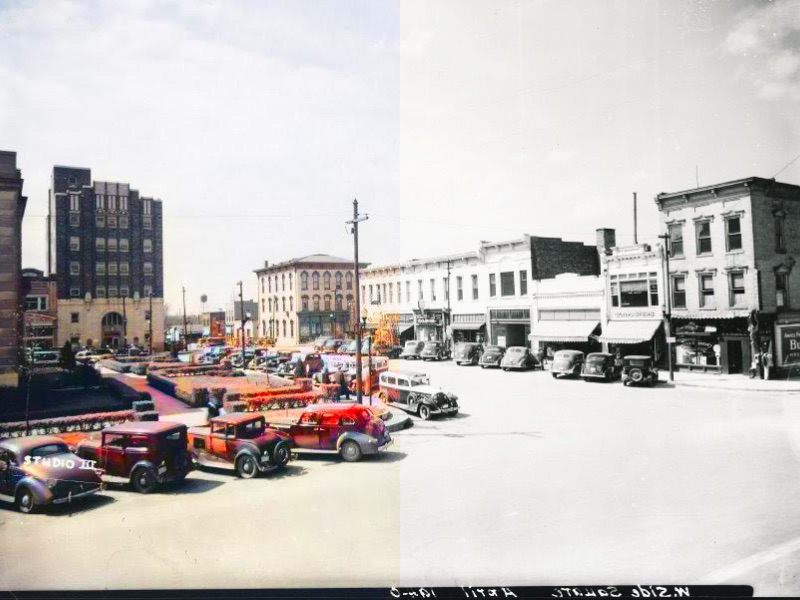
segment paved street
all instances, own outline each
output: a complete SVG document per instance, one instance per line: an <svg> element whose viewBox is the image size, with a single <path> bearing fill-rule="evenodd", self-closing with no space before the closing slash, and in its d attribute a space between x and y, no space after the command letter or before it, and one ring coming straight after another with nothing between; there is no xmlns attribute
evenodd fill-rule
<svg viewBox="0 0 800 600"><path fill-rule="evenodd" d="M401 363L403 368L428 371L433 382L458 394L463 411L455 420L418 422L414 428L396 434L393 452L354 465L327 458L297 461L283 474L245 482L223 473L194 472L184 487L143 497L119 488L88 503L43 514L26 516L0 508L0 588L251 587L414 584L421 585L482 585L609 583L749 583L761 594L800 594L800 456L800 395L661 385L655 389L628 389L621 385L553 380L548 372L509 373L443 364Z"/></svg>

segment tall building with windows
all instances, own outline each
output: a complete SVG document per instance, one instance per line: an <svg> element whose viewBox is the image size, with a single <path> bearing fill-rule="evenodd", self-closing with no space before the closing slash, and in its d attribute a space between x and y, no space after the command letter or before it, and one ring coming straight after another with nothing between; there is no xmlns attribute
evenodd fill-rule
<svg viewBox="0 0 800 600"><path fill-rule="evenodd" d="M56 166L53 170L49 194L48 227L48 272L56 278L58 302L58 344L69 341L77 345L119 347L127 343L149 348L151 329L153 350L162 350L164 343L163 259L162 204L160 200L142 196L127 183L92 181L90 169Z"/></svg>
<svg viewBox="0 0 800 600"><path fill-rule="evenodd" d="M22 193L23 179L16 163L16 152L0 151L0 394L9 389L14 390L18 384L18 369L21 359L20 346L23 328L23 292L21 274L21 227L27 199Z"/></svg>
<svg viewBox="0 0 800 600"><path fill-rule="evenodd" d="M775 366L785 370L800 368L800 274L794 267L800 252L800 186L753 177L685 191L659 194L655 199L661 214L662 231L669 236L669 305L672 316L672 332L677 338L676 360L679 366L694 369L717 369L729 373L747 372L753 352L770 353Z"/></svg>

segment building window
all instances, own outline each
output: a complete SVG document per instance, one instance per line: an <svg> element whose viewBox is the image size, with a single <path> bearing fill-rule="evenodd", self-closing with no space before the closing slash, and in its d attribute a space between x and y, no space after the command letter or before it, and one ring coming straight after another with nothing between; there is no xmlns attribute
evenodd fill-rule
<svg viewBox="0 0 800 600"><path fill-rule="evenodd" d="M128 229L129 225L129 219L127 215L120 215L118 219L119 228L122 229Z"/></svg>
<svg viewBox="0 0 800 600"><path fill-rule="evenodd" d="M343 308L342 303L342 296L336 294L335 299L335 310L340 312Z"/></svg>
<svg viewBox="0 0 800 600"><path fill-rule="evenodd" d="M306 313L309 309L309 297L307 296L302 296L301 301L301 310Z"/></svg>
<svg viewBox="0 0 800 600"><path fill-rule="evenodd" d="M611 307L636 307L659 306L658 283L658 275L656 271L630 274L612 275L610 280Z"/></svg>
<svg viewBox="0 0 800 600"><path fill-rule="evenodd" d="M336 272L335 275L335 289L339 290L342 289L342 273L340 272Z"/></svg>
<svg viewBox="0 0 800 600"><path fill-rule="evenodd" d="M457 300L462 302L463 298L463 279L460 275L456 277L457 291Z"/></svg>
<svg viewBox="0 0 800 600"><path fill-rule="evenodd" d="M730 306L734 307L745 306L745 290L744 273L740 271L736 272L732 272L729 274Z"/></svg>
<svg viewBox="0 0 800 600"><path fill-rule="evenodd" d="M411 283L410 281L406 281L406 302L409 303L411 302Z"/></svg>
<svg viewBox="0 0 800 600"><path fill-rule="evenodd" d="M98 213L95 215L96 227L105 227L105 215L101 213Z"/></svg>
<svg viewBox="0 0 800 600"><path fill-rule="evenodd" d="M490 274L489 277L489 291L490 297L495 297L496 295L496 278L495 274Z"/></svg>
<svg viewBox="0 0 800 600"><path fill-rule="evenodd" d="M106 290L104 286L97 286L96 289L96 297L99 298L105 298L106 296Z"/></svg>
<svg viewBox="0 0 800 600"><path fill-rule="evenodd" d="M330 290L331 288L331 276L329 272L325 272L323 276L324 288L326 290Z"/></svg>
<svg viewBox="0 0 800 600"><path fill-rule="evenodd" d="M108 195L108 208L111 212L116 210L116 197L112 195Z"/></svg>
<svg viewBox="0 0 800 600"><path fill-rule="evenodd" d="M289 273L289 290L292 291L293 291L293 274L291 273Z"/></svg>
<svg viewBox="0 0 800 600"><path fill-rule="evenodd" d="M742 249L742 244L741 221L740 217L732 217L725 220L726 230L726 249L728 252L740 250Z"/></svg>
<svg viewBox="0 0 800 600"><path fill-rule="evenodd" d="M70 226L75 227L79 227L80 225L80 214L78 213L70 213L69 218L69 222Z"/></svg>
<svg viewBox="0 0 800 600"><path fill-rule="evenodd" d="M714 278L713 274L701 274L699 278L700 306L703 307L714 307Z"/></svg>
<svg viewBox="0 0 800 600"><path fill-rule="evenodd" d="M711 254L712 250L710 221L707 220L703 221L698 221L696 224L696 233L697 255Z"/></svg>
<svg viewBox="0 0 800 600"><path fill-rule="evenodd" d="M282 311L285 312L286 312L286 298L282 296L281 301Z"/></svg>
<svg viewBox="0 0 800 600"><path fill-rule="evenodd" d="M146 275L152 275L153 273L153 263L151 262L145 262L143 265L143 274Z"/></svg>
<svg viewBox="0 0 800 600"><path fill-rule="evenodd" d="M80 297L80 288L78 287L71 287L70 290L70 297L72 298L76 298Z"/></svg>
<svg viewBox="0 0 800 600"><path fill-rule="evenodd" d="M308 289L308 274L305 272L301 272L301 290L305 290L304 291Z"/></svg>
<svg viewBox="0 0 800 600"><path fill-rule="evenodd" d="M108 297L111 298L117 297L117 287L115 286L109 286L108 289Z"/></svg>
<svg viewBox="0 0 800 600"><path fill-rule="evenodd" d="M269 312L272 312L272 300L271 297L268 301Z"/></svg>
<svg viewBox="0 0 800 600"><path fill-rule="evenodd" d="M373 290L373 285L370 284L369 287L369 301L371 305L374 301Z"/></svg>
<svg viewBox="0 0 800 600"><path fill-rule="evenodd" d="M683 224L671 224L668 226L669 244L669 258L682 258L684 255L683 228Z"/></svg>
<svg viewBox="0 0 800 600"><path fill-rule="evenodd" d="M146 253L152 253L153 249L152 239L144 239L143 242L143 252Z"/></svg>
<svg viewBox="0 0 800 600"><path fill-rule="evenodd" d="M107 241L107 247L108 251L112 252L116 252L117 250L117 239L115 238L109 238Z"/></svg>
<svg viewBox="0 0 800 600"><path fill-rule="evenodd" d="M143 286L144 297L149 297L153 295L153 290L152 286L148 285L144 285L146 286Z"/></svg>
<svg viewBox="0 0 800 600"><path fill-rule="evenodd" d="M435 279L431 278L429 281L430 289L430 295L431 301L436 301Z"/></svg>
<svg viewBox="0 0 800 600"><path fill-rule="evenodd" d="M105 251L106 243L106 239L104 238L96 238L96 251L102 252Z"/></svg>
<svg viewBox="0 0 800 600"><path fill-rule="evenodd" d="M47 296L26 296L25 301L25 311L46 311L47 309L48 300Z"/></svg>
<svg viewBox="0 0 800 600"><path fill-rule="evenodd" d="M120 262L119 265L119 271L120 275L126 276L129 275L130 270L129 269L129 263L125 262Z"/></svg>
<svg viewBox="0 0 800 600"><path fill-rule="evenodd" d="M500 274L501 286L501 296L515 296L515 291L514 272L505 272Z"/></svg>
<svg viewBox="0 0 800 600"><path fill-rule="evenodd" d="M478 281L478 277L477 275L473 275L471 276L472 288L472 296L473 300L477 300L479 298Z"/></svg>
<svg viewBox="0 0 800 600"><path fill-rule="evenodd" d="M119 241L119 251L122 252L129 252L129 240L125 238L120 238Z"/></svg>
<svg viewBox="0 0 800 600"><path fill-rule="evenodd" d="M80 212L80 198L78 194L69 194L70 201L69 199L70 205L70 211L75 212Z"/></svg>
<svg viewBox="0 0 800 600"><path fill-rule="evenodd" d="M111 263L108 263L108 274L111 275L116 275L117 273L117 263L113 262L109 262Z"/></svg>
<svg viewBox="0 0 800 600"><path fill-rule="evenodd" d="M107 227L110 228L116 228L117 226L117 219L116 215L110 214L107 217Z"/></svg>
<svg viewBox="0 0 800 600"><path fill-rule="evenodd" d="M143 199L142 202L143 214L146 215L151 215L152 213L152 200L147 199Z"/></svg>
<svg viewBox="0 0 800 600"><path fill-rule="evenodd" d="M289 297L289 308L290 312L294 312L293 299L293 297Z"/></svg>
<svg viewBox="0 0 800 600"><path fill-rule="evenodd" d="M619 295L619 283L613 280L610 284L610 289L611 303L612 307L619 307L620 300Z"/></svg>
<svg viewBox="0 0 800 600"><path fill-rule="evenodd" d="M528 271L524 270L519 272L520 286L520 295L525 296L527 295L527 286L528 282L527 277L527 272Z"/></svg>
<svg viewBox="0 0 800 600"><path fill-rule="evenodd" d="M285 273L282 273L281 276L281 290L282 292L285 291L286 287L286 280Z"/></svg>
<svg viewBox="0 0 800 600"><path fill-rule="evenodd" d="M312 286L313 290L319 290L319 281L320 277L318 272L314 272L312 275Z"/></svg>
<svg viewBox="0 0 800 600"><path fill-rule="evenodd" d="M789 296L788 273L777 272L775 273L776 285L776 306L779 308L788 308L790 305Z"/></svg>
<svg viewBox="0 0 800 600"><path fill-rule="evenodd" d="M293 337L294 337L294 322L290 320L289 322L290 326L290 336Z"/></svg>
<svg viewBox="0 0 800 600"><path fill-rule="evenodd" d="M316 295L313 298L313 310L317 312L321 311L320 310L320 296Z"/></svg>
<svg viewBox="0 0 800 600"><path fill-rule="evenodd" d="M80 263L76 261L72 261L71 263L70 261L70 274L73 275L79 275L80 273Z"/></svg>
<svg viewBox="0 0 800 600"><path fill-rule="evenodd" d="M330 295L325 295L324 300L324 310L326 311L330 311L331 309L331 299Z"/></svg>
<svg viewBox="0 0 800 600"><path fill-rule="evenodd" d="M283 337L286 337L287 333L287 326L286 328L287 323L285 319L282 322L283 333Z"/></svg>
<svg viewBox="0 0 800 600"><path fill-rule="evenodd" d="M106 271L106 263L104 262L97 262L96 265L96 274L99 275L105 275Z"/></svg>
<svg viewBox="0 0 800 600"><path fill-rule="evenodd" d="M362 308L366 303L366 290L365 285L361 285L361 302Z"/></svg>
<svg viewBox="0 0 800 600"><path fill-rule="evenodd" d="M393 288L392 283L388 284L388 303L391 304L393 303Z"/></svg>
<svg viewBox="0 0 800 600"><path fill-rule="evenodd" d="M775 224L775 252L782 254L786 252L785 243L784 227L785 217L785 213L781 211L775 213L774 225Z"/></svg>
<svg viewBox="0 0 800 600"><path fill-rule="evenodd" d="M685 276L673 276L672 280L673 294L673 308L686 308Z"/></svg>
<svg viewBox="0 0 800 600"><path fill-rule="evenodd" d="M80 314L76 312L72 312L71 315L71 322L72 324L76 324L79 323L79 318Z"/></svg>
<svg viewBox="0 0 800 600"><path fill-rule="evenodd" d="M79 251L80 249L80 238L76 236L71 236L70 239L70 251Z"/></svg>
<svg viewBox="0 0 800 600"><path fill-rule="evenodd" d="M422 280L418 280L418 296L419 300L423 300L423 282Z"/></svg>
<svg viewBox="0 0 800 600"><path fill-rule="evenodd" d="M130 293L129 288L127 285L121 285L119 289L119 293L120 297L129 297Z"/></svg>
<svg viewBox="0 0 800 600"><path fill-rule="evenodd" d="M345 276L345 281L346 289L348 290L352 289L353 283L353 274L349 272L347 272Z"/></svg>
<svg viewBox="0 0 800 600"><path fill-rule="evenodd" d="M381 288L382 292L379 298L380 303L381 302L386 302L387 300L387 295L386 284L382 284Z"/></svg>
<svg viewBox="0 0 800 600"><path fill-rule="evenodd" d="M120 211L127 211L128 209L128 197L126 196L121 196L119 197L120 203L119 207Z"/></svg>
<svg viewBox="0 0 800 600"><path fill-rule="evenodd" d="M148 215L147 216L143 216L142 220L143 228L148 230L152 229L152 217Z"/></svg>
<svg viewBox="0 0 800 600"><path fill-rule="evenodd" d="M397 302L398 304L402 302L401 286L401 282L397 281L399 282L396 282L396 290Z"/></svg>
<svg viewBox="0 0 800 600"><path fill-rule="evenodd" d="M105 206L104 205L104 196L100 194L96 194L96 211L100 211L104 210Z"/></svg>

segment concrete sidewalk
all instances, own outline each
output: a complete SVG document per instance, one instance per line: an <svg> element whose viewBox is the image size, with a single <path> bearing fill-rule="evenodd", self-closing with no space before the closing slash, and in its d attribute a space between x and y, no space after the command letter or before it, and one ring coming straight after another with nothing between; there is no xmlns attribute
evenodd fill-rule
<svg viewBox="0 0 800 600"><path fill-rule="evenodd" d="M675 371L673 384L680 386L718 389L723 390L782 393L800 393L800 379L774 379L768 380L750 379L748 375L736 375ZM669 373L665 370L661 370L658 375L661 382L669 382Z"/></svg>

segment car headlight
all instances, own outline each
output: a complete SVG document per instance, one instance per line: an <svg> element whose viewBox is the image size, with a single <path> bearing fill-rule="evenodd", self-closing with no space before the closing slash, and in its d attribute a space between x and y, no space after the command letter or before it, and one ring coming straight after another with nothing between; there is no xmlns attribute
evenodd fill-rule
<svg viewBox="0 0 800 600"><path fill-rule="evenodd" d="M47 479L46 482L46 484L49 489L53 489L56 485L57 484L57 480L55 479Z"/></svg>

